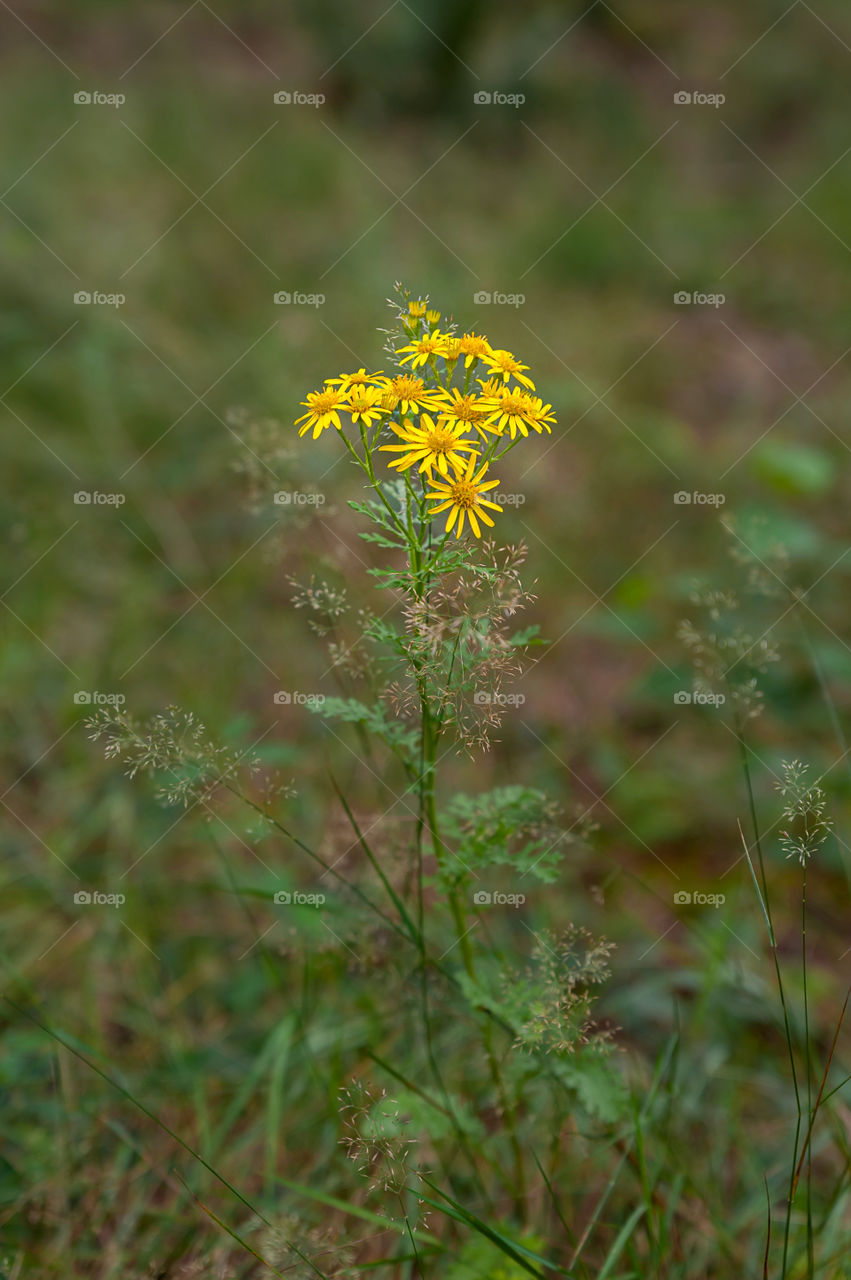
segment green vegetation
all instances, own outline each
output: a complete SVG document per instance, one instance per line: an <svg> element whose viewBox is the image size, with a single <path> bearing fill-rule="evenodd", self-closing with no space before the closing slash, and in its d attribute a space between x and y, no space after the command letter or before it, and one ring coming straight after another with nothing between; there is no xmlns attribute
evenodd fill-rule
<svg viewBox="0 0 851 1280"><path fill-rule="evenodd" d="M847 927L851 858L848 349L847 14L843 6L623 4L397 4L383 14L329 0L280 12L265 0L138 8L89 0L71 12L49 3L2 10L2 406L6 440L0 696L3 714L3 953L0 1277L439 1276L455 1280L566 1274L585 1280L843 1277L849 1253ZM395 280L525 360L559 425L499 464L525 499L498 516L499 547L524 545L523 670L487 751L474 744L437 761L444 838L472 869L451 886L424 852L420 893L405 841L417 813L417 724L400 701L366 698L357 665L361 620L388 607L378 569L403 569L402 553L366 540L365 483L331 433L301 442L293 425L306 391L343 370L377 367ZM118 695L142 736L135 779L91 741L84 722ZM458 946L453 893L476 924ZM676 92L725 94L724 105L674 102ZM477 292L525 296L521 306L475 303ZM124 94L123 104L74 103L74 93ZM121 305L75 302L76 292L124 295ZM275 492L322 494L323 502L275 504ZM274 102L278 92L325 95L323 104ZM474 887L524 902L470 903ZM521 104L474 102L480 92L525 96ZM274 302L280 294L323 295L322 305ZM680 291L725 301L675 303Z"/></svg>

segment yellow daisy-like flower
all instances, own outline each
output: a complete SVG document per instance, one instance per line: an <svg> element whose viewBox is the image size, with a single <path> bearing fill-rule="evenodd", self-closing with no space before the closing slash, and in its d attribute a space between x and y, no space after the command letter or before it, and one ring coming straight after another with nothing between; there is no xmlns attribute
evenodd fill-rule
<svg viewBox="0 0 851 1280"><path fill-rule="evenodd" d="M368 374L363 366L357 372L349 374L342 374L337 377L325 379L325 387L337 386L343 393L356 386L385 386L389 380L382 373Z"/></svg>
<svg viewBox="0 0 851 1280"><path fill-rule="evenodd" d="M436 424L429 414L423 412L416 426L407 421L401 428L391 423L391 428L403 443L382 445L380 451L399 452L402 456L388 463L389 467L403 471L417 464L420 473L426 472L430 479L434 466L443 477L449 477L449 463L456 469L466 461L462 451L470 451L474 449L472 442L463 440L464 426L449 426L441 422Z"/></svg>
<svg viewBox="0 0 851 1280"><path fill-rule="evenodd" d="M437 503L431 510L431 514L437 514L451 508L446 527L447 534L455 527L456 537L460 537L466 515L476 538L481 536L479 521L492 528L494 521L484 509L488 508L500 512L503 508L480 495L498 486L499 480L493 480L483 483L483 479L488 469L488 463L484 463L479 470L475 470L479 458L477 454L472 454L465 464L455 464L456 476L443 483L435 480L431 481L434 491L426 495L427 500Z"/></svg>
<svg viewBox="0 0 851 1280"><path fill-rule="evenodd" d="M540 435L542 428L552 435L551 424L556 424L557 420L550 404L544 404L542 399L536 396L529 398L533 404L527 409L526 420Z"/></svg>
<svg viewBox="0 0 851 1280"><path fill-rule="evenodd" d="M506 382L511 375L519 382L531 390L535 390L534 384L524 373L529 367L519 362L509 351L502 349L494 349L484 358L493 373Z"/></svg>
<svg viewBox="0 0 851 1280"><path fill-rule="evenodd" d="M448 336L444 340L440 354L447 364L451 364L455 362L461 353L461 339L453 336Z"/></svg>
<svg viewBox="0 0 851 1280"><path fill-rule="evenodd" d="M509 429L512 440L519 433L528 438L530 426L539 434L545 429L551 434L551 423L556 422L549 405L544 405L541 399L519 389L498 386L483 395L483 402L487 407L486 427L498 435Z"/></svg>
<svg viewBox="0 0 851 1280"><path fill-rule="evenodd" d="M408 311L410 316L416 318L421 318L425 316L427 307L427 302L421 299L414 301L410 301L408 305Z"/></svg>
<svg viewBox="0 0 851 1280"><path fill-rule="evenodd" d="M492 352L492 348L485 337L471 333L467 333L460 340L460 350L465 356L465 367L469 368L473 362L488 357Z"/></svg>
<svg viewBox="0 0 851 1280"><path fill-rule="evenodd" d="M339 389L327 387L321 391L308 393L306 400L300 403L308 408L308 412L297 419L294 425L305 424L300 427L299 435L303 436L308 430L313 429L313 438L316 439L324 429L333 424L339 430L343 429L338 411L347 409L346 397Z"/></svg>
<svg viewBox="0 0 851 1280"><path fill-rule="evenodd" d="M364 426L368 427L388 411L382 404L382 390L377 387L365 386L367 387L355 386L349 392L345 408L351 415L353 423L360 423Z"/></svg>
<svg viewBox="0 0 851 1280"><path fill-rule="evenodd" d="M427 387L423 379L407 374L401 374L389 380L382 396L382 406L391 411L399 407L403 416L418 413L422 409L435 410L438 406L438 392Z"/></svg>
<svg viewBox="0 0 851 1280"><path fill-rule="evenodd" d="M494 407L489 401L471 394L464 395L456 388L452 386L448 396L443 393L439 414L439 420L453 426L461 424L465 429L474 428L483 434L487 426L487 419Z"/></svg>
<svg viewBox="0 0 851 1280"><path fill-rule="evenodd" d="M426 311L425 316L427 323L431 326L436 326L442 316L440 310L430 309Z"/></svg>
<svg viewBox="0 0 851 1280"><path fill-rule="evenodd" d="M445 339L445 335L441 335L436 328L431 333L413 341L412 343L397 349L396 354L409 353L399 362L403 365L410 363L412 369L425 365L432 356L441 354L441 349Z"/></svg>

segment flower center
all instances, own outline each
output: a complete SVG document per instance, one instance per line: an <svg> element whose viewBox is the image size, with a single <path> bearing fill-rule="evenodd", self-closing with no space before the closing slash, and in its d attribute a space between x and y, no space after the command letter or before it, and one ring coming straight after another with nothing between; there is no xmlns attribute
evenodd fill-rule
<svg viewBox="0 0 851 1280"><path fill-rule="evenodd" d="M528 404L524 396L517 394L510 394L499 397L499 412L511 415L523 415L527 412Z"/></svg>
<svg viewBox="0 0 851 1280"><path fill-rule="evenodd" d="M339 402L339 394L335 391L328 390L317 394L313 400L312 407L314 413L320 414L324 414L336 407Z"/></svg>
<svg viewBox="0 0 851 1280"><path fill-rule="evenodd" d="M424 388L424 384L422 379L406 375L401 375L394 378L391 383L392 392L401 399L416 399L422 392Z"/></svg>
<svg viewBox="0 0 851 1280"><path fill-rule="evenodd" d="M460 421L474 422L481 418L482 414L481 410L475 406L471 397L467 396L460 398L453 403L451 411L453 416Z"/></svg>
<svg viewBox="0 0 851 1280"><path fill-rule="evenodd" d="M465 509L469 509L475 506L477 502L477 491L475 485L469 481L461 479L452 486L453 501L455 505Z"/></svg>
<svg viewBox="0 0 851 1280"><path fill-rule="evenodd" d="M460 348L465 354L472 355L480 355L485 354L488 350L488 344L484 339L476 335L465 335L460 341Z"/></svg>
<svg viewBox="0 0 851 1280"><path fill-rule="evenodd" d="M428 433L425 438L424 442L431 451L431 452L444 454L452 451L457 446L458 440L448 431L438 427Z"/></svg>

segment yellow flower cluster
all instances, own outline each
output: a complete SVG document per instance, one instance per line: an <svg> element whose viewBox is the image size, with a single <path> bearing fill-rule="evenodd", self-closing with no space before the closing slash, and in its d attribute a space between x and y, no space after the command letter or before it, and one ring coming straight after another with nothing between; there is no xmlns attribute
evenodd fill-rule
<svg viewBox="0 0 851 1280"><path fill-rule="evenodd" d="M439 330L441 315L421 300L409 303L403 323L410 340L396 349L400 371L393 377L380 372L367 374L365 368L327 380L321 390L309 393L302 405L308 410L296 421L301 436L312 429L314 440L331 424L341 431L347 421L360 426L365 446L369 447L364 429L385 422L395 439L378 446L378 451L397 455L387 465L403 474L414 468L433 486L424 499L435 504L433 513L451 508L446 530L461 533L466 516L476 537L480 536L480 523L494 524L484 507L499 511L499 505L480 496L500 483L484 479L501 437L513 442L534 433L550 432L555 421L551 406L538 397L527 367L508 350L492 347L485 336L470 332L459 335Z"/></svg>

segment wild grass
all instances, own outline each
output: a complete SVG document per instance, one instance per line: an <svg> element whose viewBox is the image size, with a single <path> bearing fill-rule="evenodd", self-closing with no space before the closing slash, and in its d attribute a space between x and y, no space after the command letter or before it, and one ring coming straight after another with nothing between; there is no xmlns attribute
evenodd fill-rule
<svg viewBox="0 0 851 1280"><path fill-rule="evenodd" d="M7 482L0 697L4 720L4 1014L0 1082L7 1122L0 1168L0 1273L6 1276L444 1275L462 1280L534 1272L616 1277L844 1276L849 1224L846 986L849 785L845 276L845 180L845 14L840 4L794 8L755 45L780 11L726 4L702 16L653 5L619 12L686 82L706 83L753 45L727 79L726 131L714 114L671 116L669 74L611 13L490 12L473 61L496 85L520 74L574 17L579 25L527 76L528 108L516 118L476 117L465 93L433 94L433 70L407 74L423 28L399 6L354 66L339 64L328 114L281 118L257 61L200 5L126 77L126 111L69 118L73 78L8 12L3 30L4 255ZM305 387L372 351L378 296L399 271L468 320L475 287L506 288L575 223L523 285L528 304L487 319L504 346L526 353L561 420L552 451L520 480L527 502L500 515L505 547L524 543L525 620L542 634L497 730L484 703L463 711L474 754L440 760L443 840L510 856L487 870L491 892L526 894L525 905L479 908L470 978L425 831L422 887L404 845L421 800L403 737L417 720L417 686L400 682L380 717L361 718L353 687L369 675L352 643L377 601L378 551L359 541L358 482L280 428ZM25 19L91 86L111 84L177 14L85 4L76 29L49 4ZM338 57L354 9L329 3L283 40L279 13L226 3L213 8L295 85ZM127 748L158 768L155 785L99 758L83 732L78 689L125 695ZM783 846L817 815L783 816L784 763L801 760L834 825L805 868ZM735 260L718 314L671 306L677 282L617 219L621 217L695 289L710 289ZM322 287L329 303L316 314L274 307L274 289ZM128 268L121 311L73 306L76 288L113 288ZM358 156L399 192L440 164L406 200L446 241L443 246L366 171ZM273 507L272 487L328 493L322 511ZM672 505L679 488L725 491L721 512ZM121 511L73 506L78 488L125 492ZM273 693L321 690L338 713L332 721ZM121 908L74 903L78 890L126 896ZM681 691L727 694L724 706L674 703ZM588 1017L609 1034L607 1053L581 1043ZM677 890L726 896L722 906L673 903ZM517 873L548 849L535 891ZM326 896L323 906L275 903L277 893ZM373 222L375 226L318 285L324 271ZM223 219L271 266L272 274L218 220ZM214 208L193 208L182 178ZM465 882L450 887L471 914Z"/></svg>

